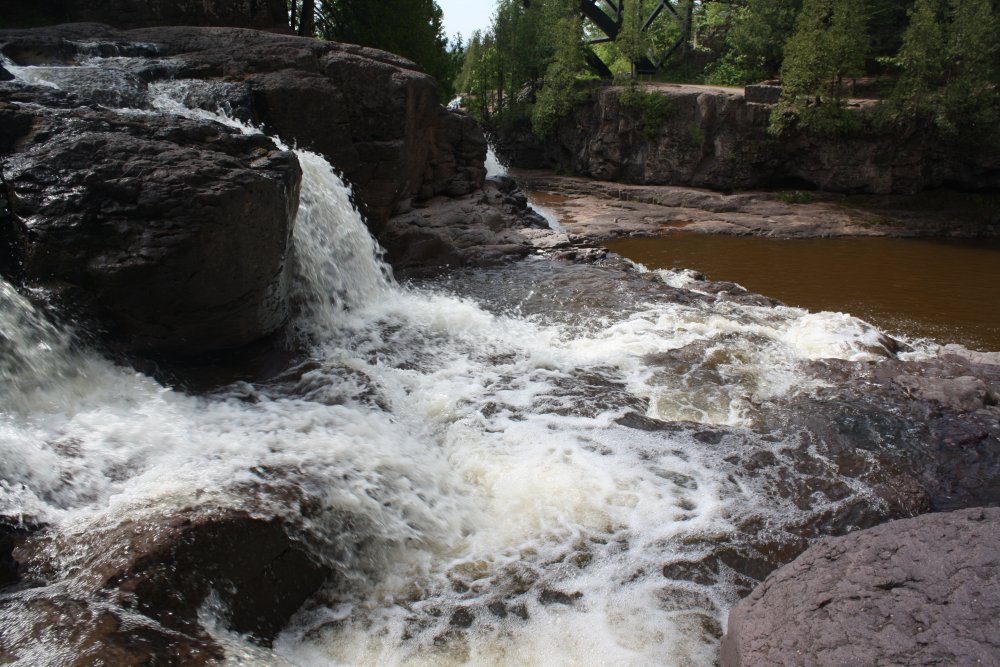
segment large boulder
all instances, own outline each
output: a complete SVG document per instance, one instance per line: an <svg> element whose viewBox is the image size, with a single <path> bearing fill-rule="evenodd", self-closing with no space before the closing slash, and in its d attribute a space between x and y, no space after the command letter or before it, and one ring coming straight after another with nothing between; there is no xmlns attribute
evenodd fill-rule
<svg viewBox="0 0 1000 667"><path fill-rule="evenodd" d="M728 630L722 644L722 664L727 667L906 665L910 666L995 664L1000 651L1000 638L995 631L995 619L1000 618L1000 508L964 510L897 521L837 538L827 538L772 574L730 613Z"/></svg>
<svg viewBox="0 0 1000 667"><path fill-rule="evenodd" d="M408 60L371 49L240 28L152 28L123 31L99 24L72 24L34 30L0 30L0 51L19 65L54 65L59 89L17 81L0 82L0 152L6 156L0 190L0 274L55 295L62 306L91 320L125 352L179 357L239 348L280 329L288 313L285 266L301 174L296 158L264 136L247 136L217 123L150 113L153 95L166 85L188 106L215 110L223 108L296 146L322 153L354 187L356 201L376 233L390 218L438 197L464 197L480 190L484 179L485 138L470 116L441 108L436 83ZM109 63L109 67L71 67L86 60Z"/></svg>
<svg viewBox="0 0 1000 667"><path fill-rule="evenodd" d="M97 319L104 330L130 350L192 353L244 345L281 328L287 316L285 264L298 197L300 170L294 154L280 150L264 135L247 136L218 124L159 116L145 117L79 107L69 97L51 94L42 110L27 103L21 93L13 93L0 109L28 132L17 141L19 149L8 162L6 178L13 193L13 212L19 223L14 242L22 275L33 286L47 288L64 306Z"/></svg>

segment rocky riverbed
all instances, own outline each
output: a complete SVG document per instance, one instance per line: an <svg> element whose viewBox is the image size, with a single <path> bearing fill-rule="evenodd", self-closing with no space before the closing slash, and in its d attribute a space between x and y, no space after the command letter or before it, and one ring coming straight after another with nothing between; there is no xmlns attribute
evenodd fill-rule
<svg viewBox="0 0 1000 667"><path fill-rule="evenodd" d="M1000 503L1000 358L955 346L907 345L846 314L808 312L688 271L646 271L593 247L608 225L589 235L549 229L509 179L484 180L485 139L470 118L437 106L435 84L405 60L367 49L239 29L172 28L125 31L87 24L0 33L8 81L0 84L0 146L5 156L0 257L0 661L26 665L161 664L506 663L716 664L729 610L775 570L816 545L822 557L854 551L821 539L842 534L875 562L885 521ZM796 203L698 192L637 190L628 197L657 210L703 211L718 224L740 227L740 216L808 221ZM743 611L779 587L781 571L732 616L738 664L755 664L740 642L757 643ZM199 383L172 382L183 365L208 367L223 357L243 368ZM933 568L932 564L864 590L884 601ZM843 608L820 590L835 574L807 584L821 610ZM941 529L976 551L983 540L953 526ZM977 644L958 656L993 647L990 637L962 637ZM995 587L995 567L985 561L975 574ZM267 363L250 364L249 342L266 351ZM835 211L823 208L814 215L833 229ZM990 511L976 510L961 520L993 521ZM409 278L399 284L384 256Z"/></svg>

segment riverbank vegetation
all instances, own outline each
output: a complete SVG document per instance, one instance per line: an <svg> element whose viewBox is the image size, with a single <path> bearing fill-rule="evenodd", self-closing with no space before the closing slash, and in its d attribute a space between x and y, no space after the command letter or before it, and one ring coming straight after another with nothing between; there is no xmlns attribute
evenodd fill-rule
<svg viewBox="0 0 1000 667"><path fill-rule="evenodd" d="M772 130L778 134L792 127L827 135L855 132L859 125L905 132L931 130L958 142L1000 147L1000 1L991 0L678 0L674 12L664 12L648 23L657 3L653 0L626 1L615 39L596 43L604 34L579 14L580 3L569 0L500 0L488 30L471 35L454 88L466 97L467 108L489 126L531 121L536 134L544 136L598 78L588 63L604 62L616 83L635 85L638 80L740 86L778 78L783 88L772 114ZM860 115L849 110L863 107L873 112ZM655 73L648 73L650 62L661 64Z"/></svg>

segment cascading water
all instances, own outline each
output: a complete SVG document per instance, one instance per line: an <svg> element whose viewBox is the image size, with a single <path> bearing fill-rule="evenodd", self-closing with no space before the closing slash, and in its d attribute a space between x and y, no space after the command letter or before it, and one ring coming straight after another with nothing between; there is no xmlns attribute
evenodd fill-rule
<svg viewBox="0 0 1000 667"><path fill-rule="evenodd" d="M539 665L620 664L712 665L727 609L737 597L736 573L721 566L712 582L666 577L665 565L703 556L753 524L766 531L868 494L862 484L806 510L772 491L767 480L741 471L733 455L759 451L780 458L787 444L758 436L749 428L771 400L803 389L798 363L820 357L875 358L879 333L852 317L726 300L700 292L684 273L645 275L537 260L404 287L395 283L334 169L316 154L296 151L304 172L294 239L295 326L311 356L282 383L237 384L206 396L189 396L103 359L46 319L6 283L1 284L0 513L48 523L56 533L79 536L141 514L162 514L189 506L234 508L287 517L346 580L301 612L269 651L217 632L243 664L346 665L441 664ZM261 485L265 481L305 489L322 509L305 518ZM225 118L181 106L173 84L149 91L151 108L234 123ZM618 422L635 414L679 424L676 428L642 430ZM80 554L67 554L66 572Z"/></svg>
<svg viewBox="0 0 1000 667"><path fill-rule="evenodd" d="M505 165L501 163L492 146L488 148L485 164L487 178L502 176L507 176L508 173ZM551 210L529 199L528 207L543 218L551 229L558 230L562 228L557 215Z"/></svg>

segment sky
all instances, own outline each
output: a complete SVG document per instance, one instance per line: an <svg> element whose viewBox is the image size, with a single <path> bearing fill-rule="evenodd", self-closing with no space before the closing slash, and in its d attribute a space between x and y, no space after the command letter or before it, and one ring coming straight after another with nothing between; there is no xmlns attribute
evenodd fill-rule
<svg viewBox="0 0 1000 667"><path fill-rule="evenodd" d="M450 40L456 33L460 33L466 42L475 30L488 28L493 13L495 9L496 0L436 0L443 12L445 32Z"/></svg>

